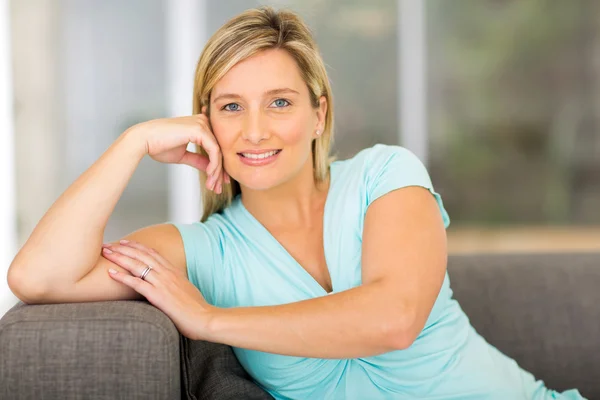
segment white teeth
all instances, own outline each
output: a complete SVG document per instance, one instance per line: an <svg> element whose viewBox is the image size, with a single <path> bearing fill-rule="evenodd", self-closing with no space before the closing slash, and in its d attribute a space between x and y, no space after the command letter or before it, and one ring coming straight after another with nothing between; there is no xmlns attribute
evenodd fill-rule
<svg viewBox="0 0 600 400"><path fill-rule="evenodd" d="M252 159L261 159L272 156L278 153L280 151L278 150L274 151L259 154L247 153L241 153L244 157Z"/></svg>

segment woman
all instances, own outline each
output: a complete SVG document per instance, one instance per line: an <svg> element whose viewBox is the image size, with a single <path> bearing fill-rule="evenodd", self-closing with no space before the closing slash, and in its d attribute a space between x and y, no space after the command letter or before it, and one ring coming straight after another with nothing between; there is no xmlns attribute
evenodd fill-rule
<svg viewBox="0 0 600 400"><path fill-rule="evenodd" d="M263 8L244 12L224 25L208 42L200 58L195 77L193 116L149 121L130 128L53 205L14 260L9 271L10 288L25 302L40 303L145 298L172 318L181 333L190 338L232 345L240 362L261 386L277 399L427 399L582 399L576 389L558 395L483 340L474 330L452 295L446 270L446 228L450 221L439 195L434 190L425 167L412 153L399 146L375 145L342 162L328 159L333 130L332 95L322 59L306 25L293 13ZM146 153L159 162L188 164L200 170L205 211L201 222L190 224L161 224L136 231L118 243L100 244L104 227L135 168ZM200 145L200 154L185 151L189 141Z"/></svg>

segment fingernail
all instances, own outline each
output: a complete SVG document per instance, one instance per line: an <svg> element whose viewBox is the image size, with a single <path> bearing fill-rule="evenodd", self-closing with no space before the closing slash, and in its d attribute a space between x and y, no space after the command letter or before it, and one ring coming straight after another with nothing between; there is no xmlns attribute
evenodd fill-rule
<svg viewBox="0 0 600 400"><path fill-rule="evenodd" d="M111 268L108 270L110 272L108 273L115 274L117 273L117 271Z"/></svg>
<svg viewBox="0 0 600 400"><path fill-rule="evenodd" d="M125 244L129 243L129 241L124 239L122 240L120 240L120 244Z"/></svg>
<svg viewBox="0 0 600 400"><path fill-rule="evenodd" d="M112 251L111 250L107 248L103 248L103 252L107 254L111 254L114 252Z"/></svg>

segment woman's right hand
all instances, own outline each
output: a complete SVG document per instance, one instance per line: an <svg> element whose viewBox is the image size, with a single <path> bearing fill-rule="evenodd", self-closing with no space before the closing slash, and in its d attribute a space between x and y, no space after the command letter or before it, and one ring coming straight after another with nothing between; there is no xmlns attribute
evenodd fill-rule
<svg viewBox="0 0 600 400"><path fill-rule="evenodd" d="M141 123L137 128L140 130L146 153L154 160L165 163L185 164L206 172L208 177L205 185L209 190L213 190L217 193L221 193L223 181L230 183L229 177L223 168L222 156L219 145L212 132L208 118L203 114L187 116L157 119ZM187 146L190 142L202 147L207 152L208 157L187 150Z"/></svg>

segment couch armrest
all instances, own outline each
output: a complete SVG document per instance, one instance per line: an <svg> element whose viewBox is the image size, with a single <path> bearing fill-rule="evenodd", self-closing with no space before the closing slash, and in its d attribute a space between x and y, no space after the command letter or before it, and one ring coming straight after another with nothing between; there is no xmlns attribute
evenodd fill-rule
<svg viewBox="0 0 600 400"><path fill-rule="evenodd" d="M180 380L179 332L166 315L146 301L108 301L100 302L30 305L19 302L0 319L0 399L23 399L44 398L54 399L179 399L181 395Z"/></svg>

